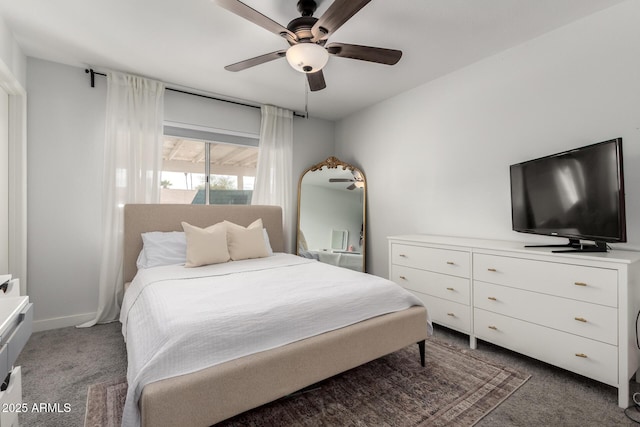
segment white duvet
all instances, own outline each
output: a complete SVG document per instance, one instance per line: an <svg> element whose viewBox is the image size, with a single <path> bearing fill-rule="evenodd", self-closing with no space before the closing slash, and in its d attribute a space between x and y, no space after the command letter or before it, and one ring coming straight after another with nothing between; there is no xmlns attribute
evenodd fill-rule
<svg viewBox="0 0 640 427"><path fill-rule="evenodd" d="M423 305L417 298L396 284L383 278L332 266L308 259L286 254L278 254L265 258L232 262L196 268L186 268L180 264L139 270L125 295L120 317L128 355L128 390L123 416L123 426L138 426L140 422L137 403L144 385L166 378L189 373L247 355L271 349L381 315L406 309L414 305Z"/></svg>

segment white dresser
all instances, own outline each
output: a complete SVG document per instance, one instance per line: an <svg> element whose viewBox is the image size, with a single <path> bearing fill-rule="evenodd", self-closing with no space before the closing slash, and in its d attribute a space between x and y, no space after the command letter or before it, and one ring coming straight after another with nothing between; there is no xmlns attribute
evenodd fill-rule
<svg viewBox="0 0 640 427"><path fill-rule="evenodd" d="M551 248L524 248L524 243L423 235L389 236L390 279L415 293L425 303L434 322L468 334L471 348L476 348L476 339L487 341L616 387L619 391L618 401L620 408L629 406L629 380L640 366L640 352L637 341L636 318L640 309L640 252L616 251L605 253L551 253Z"/></svg>

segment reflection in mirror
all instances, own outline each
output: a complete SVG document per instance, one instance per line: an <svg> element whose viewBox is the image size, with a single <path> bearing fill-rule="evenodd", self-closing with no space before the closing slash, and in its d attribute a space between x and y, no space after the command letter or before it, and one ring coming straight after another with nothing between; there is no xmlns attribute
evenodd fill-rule
<svg viewBox="0 0 640 427"><path fill-rule="evenodd" d="M298 198L298 224L297 251L298 255L359 271L365 271L365 248L366 214L365 210L366 184L364 174L357 168L334 157L330 157L323 162L316 164L305 171L300 178Z"/></svg>

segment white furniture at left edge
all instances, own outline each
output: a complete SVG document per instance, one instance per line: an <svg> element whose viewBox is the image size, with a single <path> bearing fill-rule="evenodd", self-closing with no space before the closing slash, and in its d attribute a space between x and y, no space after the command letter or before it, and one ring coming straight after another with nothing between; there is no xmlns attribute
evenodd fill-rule
<svg viewBox="0 0 640 427"><path fill-rule="evenodd" d="M469 335L471 348L475 348L478 338L618 388L618 406L625 408L631 403L629 382L640 366L637 318L640 311L640 252L615 250L604 253L552 253L550 248L528 248L521 242L424 235L389 236L389 278L411 291L424 302L434 322Z"/></svg>
<svg viewBox="0 0 640 427"><path fill-rule="evenodd" d="M15 361L32 333L33 309L33 304L29 302L29 296L20 296L18 278L10 282L6 292L0 291L0 382L4 382L0 391L0 427L18 427L18 415L21 410L22 400L21 371L20 367L14 367Z"/></svg>

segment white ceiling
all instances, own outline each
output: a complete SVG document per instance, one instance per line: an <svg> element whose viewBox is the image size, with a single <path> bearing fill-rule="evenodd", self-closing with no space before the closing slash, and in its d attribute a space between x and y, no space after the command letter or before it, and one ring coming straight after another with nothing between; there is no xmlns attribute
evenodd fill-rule
<svg viewBox="0 0 640 427"><path fill-rule="evenodd" d="M257 103L268 103L302 112L305 108L305 76L293 70L283 58L236 73L223 70L225 65L288 47L285 40L223 9L210 0L0 0L0 13L26 55L82 67L92 67L99 71L113 69L137 74L161 80L170 85ZM330 37L329 41L401 49L405 54L396 66L388 66L342 58L332 57L324 70L327 89L308 93L308 111L311 116L334 120L523 42L625 0L373 0ZM246 0L245 3L284 26L297 15L296 0ZM319 17L333 1L320 0L315 16Z"/></svg>

